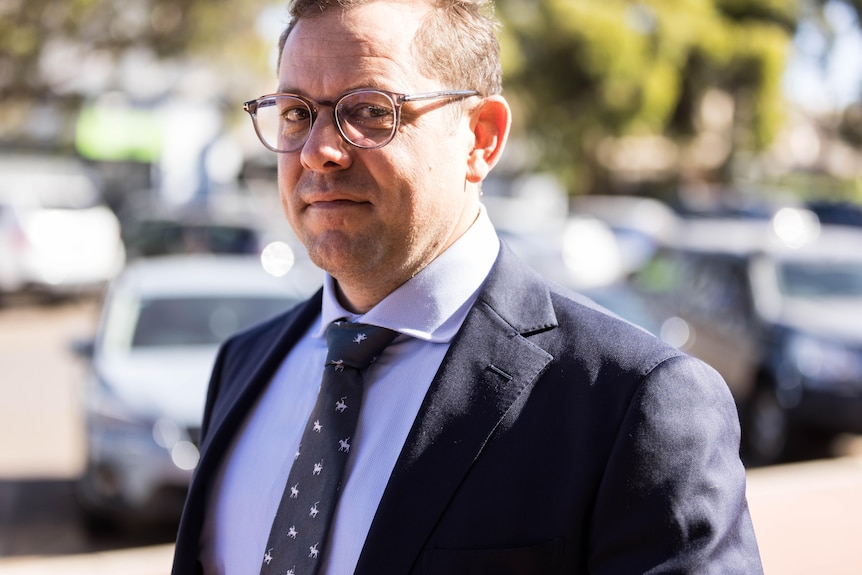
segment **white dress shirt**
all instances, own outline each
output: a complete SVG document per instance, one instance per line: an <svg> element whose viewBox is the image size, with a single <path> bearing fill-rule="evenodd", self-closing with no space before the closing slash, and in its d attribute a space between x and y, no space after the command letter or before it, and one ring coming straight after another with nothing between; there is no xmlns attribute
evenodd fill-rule
<svg viewBox="0 0 862 575"><path fill-rule="evenodd" d="M475 222L459 240L419 273L364 315L350 314L336 301L333 278L325 277L321 317L289 353L236 436L217 477L210 497L201 540L201 558L207 575L246 575L259 572L270 530L305 423L315 403L326 355L325 328L339 317L389 328L401 334L389 345L365 374L365 391L358 428L351 444L351 456L346 469L346 480L334 519L323 572L340 575L353 572L385 487L430 384L499 252L499 240L484 208Z"/></svg>

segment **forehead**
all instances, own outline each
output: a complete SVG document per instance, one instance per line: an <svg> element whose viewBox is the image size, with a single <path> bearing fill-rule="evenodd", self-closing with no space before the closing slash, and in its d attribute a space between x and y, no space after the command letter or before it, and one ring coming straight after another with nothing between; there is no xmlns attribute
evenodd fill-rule
<svg viewBox="0 0 862 575"><path fill-rule="evenodd" d="M344 90L359 87L377 87L398 91L410 88L421 79L410 48L415 34L428 9L414 2L375 1L348 9L332 9L322 14L304 18L297 23L284 45L279 73L280 88L287 90L322 92L316 96L332 96Z"/></svg>

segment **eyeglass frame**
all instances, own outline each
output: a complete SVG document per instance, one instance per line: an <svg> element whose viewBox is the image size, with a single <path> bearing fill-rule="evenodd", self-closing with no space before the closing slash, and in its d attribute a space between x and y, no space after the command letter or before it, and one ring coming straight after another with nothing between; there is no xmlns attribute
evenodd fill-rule
<svg viewBox="0 0 862 575"><path fill-rule="evenodd" d="M367 150L380 148L386 146L394 139L401 121L401 109L404 103L445 98L463 98L481 95L477 90L445 90L413 94L407 94L397 93L385 90L367 88L350 91L340 95L334 100L326 100L316 101L298 94L285 92L265 95L255 99L244 102L243 108L250 116L256 133L263 146L276 153L292 153L301 149L307 141L319 113L319 106L325 106L330 107L332 111L332 120L342 140L355 148ZM351 141L347 136L338 120L337 110L338 104L347 97L363 93L376 93L385 95L392 102L394 120L390 135L382 143L371 146L361 146ZM281 97L291 97L303 102L308 108L311 114L307 132L301 144L293 150L280 150L268 144L262 134L258 125L257 114L258 107L262 101Z"/></svg>

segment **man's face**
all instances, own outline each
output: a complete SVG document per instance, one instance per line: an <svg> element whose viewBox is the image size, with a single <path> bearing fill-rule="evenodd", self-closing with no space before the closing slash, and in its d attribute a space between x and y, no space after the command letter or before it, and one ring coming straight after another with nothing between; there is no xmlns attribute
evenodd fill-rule
<svg viewBox="0 0 862 575"><path fill-rule="evenodd" d="M279 154L279 191L286 216L314 262L338 280L343 293L349 300L357 290L368 292L361 298L372 305L417 273L452 243L471 225L478 213L478 195L475 189L465 190L467 157L474 141L468 114L459 113L462 102L435 101L407 103L403 106L400 127L392 143L374 150L356 149L342 140L332 120L331 107L321 107L307 142L300 151ZM409 94L439 90L470 88L465 86L442 86L438 81L420 75L409 47L425 9L421 5L383 0L345 11L336 10L297 22L284 47L279 74L279 91L299 94L316 101L333 100L352 89L371 88Z"/></svg>

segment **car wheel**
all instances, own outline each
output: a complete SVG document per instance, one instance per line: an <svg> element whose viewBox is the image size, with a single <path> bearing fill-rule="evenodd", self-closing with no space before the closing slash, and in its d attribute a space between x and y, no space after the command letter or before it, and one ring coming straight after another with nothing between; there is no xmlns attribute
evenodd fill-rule
<svg viewBox="0 0 862 575"><path fill-rule="evenodd" d="M801 428L792 430L793 434L788 444L786 451L786 456L789 461L803 461L833 457L836 455L835 448L836 433L818 429Z"/></svg>
<svg viewBox="0 0 862 575"><path fill-rule="evenodd" d="M124 523L114 516L110 514L90 509L81 508L81 521L87 535L93 538L100 538L121 532L124 528Z"/></svg>
<svg viewBox="0 0 862 575"><path fill-rule="evenodd" d="M773 464L781 461L787 449L790 426L786 412L781 406L772 387L768 385L760 385L755 391L747 403L745 409L746 413L742 423L743 459L748 466L759 466Z"/></svg>

